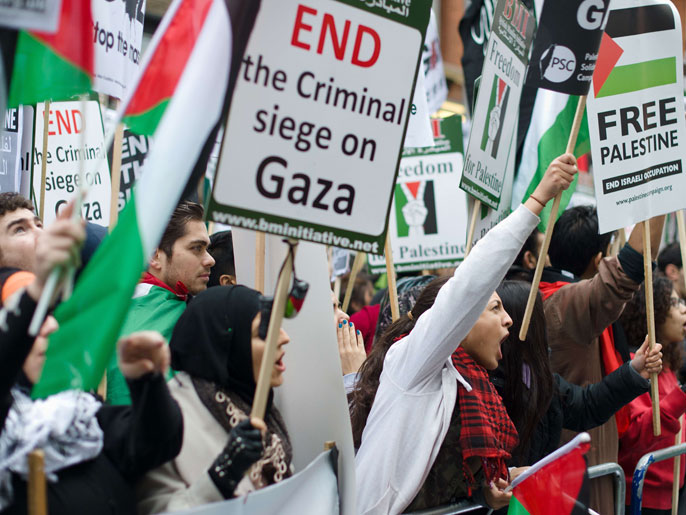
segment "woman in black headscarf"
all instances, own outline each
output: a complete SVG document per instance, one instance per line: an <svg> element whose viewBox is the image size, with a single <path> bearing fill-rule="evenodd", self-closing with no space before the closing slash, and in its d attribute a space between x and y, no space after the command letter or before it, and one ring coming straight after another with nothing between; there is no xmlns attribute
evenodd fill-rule
<svg viewBox="0 0 686 515"><path fill-rule="evenodd" d="M260 320L269 313L261 313L259 292L243 286L221 286L203 291L193 299L175 327L170 344L173 369L178 372L169 384L172 394L182 409L185 429L182 450L176 459L149 473L138 486L139 513L154 513L186 508L242 495L285 479L292 474L292 451L287 431L270 393L264 422L249 417L262 357L266 343L260 335ZM271 377L271 387L278 386L283 383L283 347L290 339L281 328L276 357Z"/></svg>

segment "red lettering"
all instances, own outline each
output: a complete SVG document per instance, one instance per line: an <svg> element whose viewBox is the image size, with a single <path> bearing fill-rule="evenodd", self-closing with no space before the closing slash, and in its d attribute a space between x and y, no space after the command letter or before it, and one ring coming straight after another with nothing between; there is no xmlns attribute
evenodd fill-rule
<svg viewBox="0 0 686 515"><path fill-rule="evenodd" d="M297 12L291 40L291 45L308 50L310 50L310 45L299 40L299 34L300 30L311 31L313 27L302 22L302 18L305 13L313 15L317 15L317 10L299 4Z"/></svg>
<svg viewBox="0 0 686 515"><path fill-rule="evenodd" d="M518 3L516 11L514 18L512 22L515 27L520 33L524 37L526 33L526 28L528 23L529 13L523 4Z"/></svg>
<svg viewBox="0 0 686 515"><path fill-rule="evenodd" d="M512 9L514 2L514 0L506 0L505 6L503 11L503 15L505 19L510 20L512 17L513 13L513 9Z"/></svg>
<svg viewBox="0 0 686 515"><path fill-rule="evenodd" d="M63 113L58 110L56 113L57 130L58 134L63 135L62 129L64 128L67 134L72 134L71 123L69 119L68 113Z"/></svg>
<svg viewBox="0 0 686 515"><path fill-rule="evenodd" d="M56 132L54 130L50 130L50 127L53 123L53 121L50 116L54 112L51 110L49 111L48 124L48 135L52 136L56 135ZM43 111L43 118L44 120L45 112L45 111Z"/></svg>
<svg viewBox="0 0 686 515"><path fill-rule="evenodd" d="M83 127L83 117L81 112L77 109L73 109L72 112L72 121L73 119L74 130L76 134L80 133ZM76 115L78 114L78 118L81 123L77 123L77 119Z"/></svg>
<svg viewBox="0 0 686 515"><path fill-rule="evenodd" d="M439 119L431 119L430 121L431 123L433 136L435 140L437 138L443 137L443 135L441 131L441 120Z"/></svg>
<svg viewBox="0 0 686 515"><path fill-rule="evenodd" d="M351 63L358 66L366 68L374 65L378 59L380 52L381 42L378 33L369 27L363 25L359 25L356 37ZM359 55L364 34L367 34L371 36L373 40L374 46L371 57L365 61L361 60Z"/></svg>
<svg viewBox="0 0 686 515"><path fill-rule="evenodd" d="M344 57L346 47L351 23L349 20L346 20L341 40L338 40L338 36L333 16L329 14L325 14L323 20L322 27L318 44L317 53L322 54L327 31L327 26L331 37L334 54L337 60L342 61Z"/></svg>

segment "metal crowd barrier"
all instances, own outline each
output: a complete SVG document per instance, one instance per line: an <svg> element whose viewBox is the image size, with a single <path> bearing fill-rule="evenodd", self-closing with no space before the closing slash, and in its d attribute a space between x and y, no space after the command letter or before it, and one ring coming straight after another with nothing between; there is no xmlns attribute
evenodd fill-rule
<svg viewBox="0 0 686 515"><path fill-rule="evenodd" d="M603 476L612 474L613 476L615 488L614 487L615 497L615 515L624 515L625 511L625 504L626 488L625 475L623 469L616 463L611 462L588 467L588 472L589 480Z"/></svg>
<svg viewBox="0 0 686 515"><path fill-rule="evenodd" d="M672 446L645 454L637 463L632 480L632 490L630 511L632 515L640 515L641 511L643 489L644 485L645 475L649 466L655 463L669 459L686 453L686 443Z"/></svg>

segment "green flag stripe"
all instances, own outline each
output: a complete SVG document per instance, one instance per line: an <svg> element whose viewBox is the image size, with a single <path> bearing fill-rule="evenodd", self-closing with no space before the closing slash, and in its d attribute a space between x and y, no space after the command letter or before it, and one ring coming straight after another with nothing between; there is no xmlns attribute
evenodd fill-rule
<svg viewBox="0 0 686 515"><path fill-rule="evenodd" d="M538 146L538 167L530 182L522 201L526 200L533 192L543 177L550 163L557 157L565 152L579 96L570 96L565 107L558 115L555 121L547 131L541 136ZM574 155L578 157L590 151L590 143L588 129L587 116L585 112L575 146ZM576 175L573 183L562 195L558 216L564 211L576 187L577 177ZM541 219L539 229L545 231L552 206L551 201L540 215Z"/></svg>
<svg viewBox="0 0 686 515"><path fill-rule="evenodd" d="M397 232L399 237L407 237L409 234L409 227L403 216L402 212L402 208L406 205L408 201L404 193L400 184L396 184L395 189L395 202L396 216Z"/></svg>
<svg viewBox="0 0 686 515"><path fill-rule="evenodd" d="M131 131L137 134L142 135L152 136L156 129L169 103L170 99L165 99L149 110L139 114L133 115L125 115L122 120L128 127Z"/></svg>
<svg viewBox="0 0 686 515"><path fill-rule="evenodd" d="M597 98L605 97L638 91L654 87L676 83L676 57L669 57L628 65L615 67L610 74L598 93Z"/></svg>
<svg viewBox="0 0 686 515"><path fill-rule="evenodd" d="M54 315L60 324L58 331L51 336L44 368L39 382L34 388L32 394L34 398L42 398L65 389L66 385L85 390L96 389L101 381L105 368L113 352L120 329L127 313L131 297L145 265L145 260L138 225L135 201L129 201L122 212L117 225L113 232L104 240L79 278L73 294L69 300L60 304ZM98 343L89 348L75 343L82 341L86 333L89 340Z"/></svg>
<svg viewBox="0 0 686 515"><path fill-rule="evenodd" d="M487 113L490 113L494 106L496 102L497 89L498 83L498 77L494 75L494 78L491 90L491 95L489 100L489 104L487 109ZM483 131L481 143L480 147L482 151L485 151L488 139L488 131L489 125L488 120L486 120Z"/></svg>
<svg viewBox="0 0 686 515"><path fill-rule="evenodd" d="M79 94L89 91L91 86L90 79L86 72L71 63L29 33L23 31L19 33L9 97L9 107L15 107L21 104L36 104L47 99L56 100L67 100Z"/></svg>
<svg viewBox="0 0 686 515"><path fill-rule="evenodd" d="M513 495L511 498L508 509L507 515L529 515L529 513L526 509L517 498Z"/></svg>

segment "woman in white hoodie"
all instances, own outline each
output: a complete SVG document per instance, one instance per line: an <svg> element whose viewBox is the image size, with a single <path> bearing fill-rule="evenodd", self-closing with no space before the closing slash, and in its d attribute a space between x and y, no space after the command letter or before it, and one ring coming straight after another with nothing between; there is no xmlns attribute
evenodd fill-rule
<svg viewBox="0 0 686 515"><path fill-rule="evenodd" d="M412 311L407 315L412 321L410 331L391 345L380 359L363 366L352 406L353 430L359 437L359 450L356 457L357 507L360 514L402 513L421 493L423 498L437 498L437 504L442 504L442 493L427 491L434 485L465 482L471 494L474 477L480 477L481 464L488 465L486 461L472 460L463 464L461 448L455 448L465 435L460 433L460 417L457 409L459 387L471 393L472 387L457 370L451 357L460 345L467 360L486 369L495 369L501 356L500 345L507 336L511 321L495 291L526 239L539 222L538 216L548 201L570 185L577 171L575 157L565 153L552 162L540 183L526 202L484 237L439 291L432 306L413 320ZM483 490L485 501L495 509L509 503L509 495L499 490L508 483L501 479ZM356 402L375 374L378 384L367 404ZM434 470L434 464L449 463L452 455L459 461L452 471ZM497 476L502 477L502 471L496 471ZM455 478L445 477L454 472Z"/></svg>

